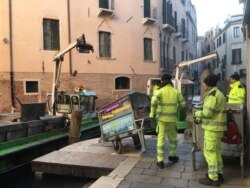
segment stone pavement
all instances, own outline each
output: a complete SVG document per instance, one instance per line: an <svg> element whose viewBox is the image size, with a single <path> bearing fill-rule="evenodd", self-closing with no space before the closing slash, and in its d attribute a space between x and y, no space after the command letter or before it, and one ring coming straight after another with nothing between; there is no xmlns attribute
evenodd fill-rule
<svg viewBox="0 0 250 188"><path fill-rule="evenodd" d="M155 165L156 161L156 136L146 136L145 140L146 142L146 151L140 155L136 155L128 158L124 161L114 170L107 176L102 176L89 187L92 188L141 188L185 188L201 188L212 187L210 186L204 186L198 183L198 179L204 177L207 170L205 162L201 152L196 152L196 171L193 171L193 164L191 151L192 147L192 139L184 139L183 134L179 134L178 137L178 142L177 153L179 157L179 161L175 163L168 161L168 154L165 155L165 169L160 169ZM245 167L245 174L246 178L241 179L241 171L239 158L224 158L224 172L225 182L219 187L236 188L243 188L250 187L250 172L248 167ZM169 143L166 140L166 151ZM127 143L127 147L129 147Z"/></svg>

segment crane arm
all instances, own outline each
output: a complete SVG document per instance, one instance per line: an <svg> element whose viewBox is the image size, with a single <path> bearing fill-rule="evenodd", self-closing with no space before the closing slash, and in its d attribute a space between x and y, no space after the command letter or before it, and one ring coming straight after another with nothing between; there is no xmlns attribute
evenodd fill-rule
<svg viewBox="0 0 250 188"><path fill-rule="evenodd" d="M53 59L53 61L59 61L57 60L61 61L62 60L64 55L74 48L76 47L79 52L82 53L89 53L89 51L95 52L94 51L93 46L89 44L86 43L85 36L83 33L82 36L79 38L73 43L72 43L67 47L59 52Z"/></svg>
<svg viewBox="0 0 250 188"><path fill-rule="evenodd" d="M175 79L178 79L179 77L180 68L185 67L183 66L188 66L192 64L204 61L210 59L216 58L218 57L217 52L214 52L205 56L201 57L191 60L187 61L183 61L177 64L176 68L176 72Z"/></svg>
<svg viewBox="0 0 250 188"><path fill-rule="evenodd" d="M64 55L74 48L76 48L79 53L89 53L89 51L94 52L93 46L91 44L87 44L85 39L85 35L83 33L82 36L72 43L67 47L59 52L53 59L54 63L55 61L54 68L52 88L52 103L53 113L55 116L55 101L57 94L59 86L59 82L60 78L62 61L63 61L64 57Z"/></svg>
<svg viewBox="0 0 250 188"><path fill-rule="evenodd" d="M180 68L184 66L188 66L195 63L200 62L201 62L208 59L217 58L217 52L215 52L210 54L209 54L205 56L194 59L193 60L180 62L177 66L180 67Z"/></svg>
<svg viewBox="0 0 250 188"><path fill-rule="evenodd" d="M218 58L218 56L217 52L212 52L214 53L211 53L205 56L194 59L193 60L185 61L180 62L176 67L175 82L175 88L177 88L180 92L181 88L181 84L180 82L181 78L179 78L180 74L180 68L182 68L186 66L188 66L192 64L200 62L204 62L206 60L211 59Z"/></svg>

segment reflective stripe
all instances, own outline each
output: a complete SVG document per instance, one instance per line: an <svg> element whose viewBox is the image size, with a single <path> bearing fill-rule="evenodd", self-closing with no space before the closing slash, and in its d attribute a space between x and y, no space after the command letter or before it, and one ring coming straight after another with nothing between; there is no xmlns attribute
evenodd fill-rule
<svg viewBox="0 0 250 188"><path fill-rule="evenodd" d="M235 100L236 102L237 98L235 97L236 98L232 97L229 97L230 100Z"/></svg>
<svg viewBox="0 0 250 188"><path fill-rule="evenodd" d="M163 112L156 112L157 115L162 116L175 116L176 118L177 114L178 113L173 113Z"/></svg>
<svg viewBox="0 0 250 188"><path fill-rule="evenodd" d="M226 110L222 111L218 111L213 109L209 107L204 106L204 109L206 109L213 112L214 113L224 114L228 112Z"/></svg>
<svg viewBox="0 0 250 188"><path fill-rule="evenodd" d="M177 106L177 103L158 103L159 106Z"/></svg>
<svg viewBox="0 0 250 188"><path fill-rule="evenodd" d="M216 122L212 120L208 119L203 119L202 122L203 125L214 126L227 126L227 122Z"/></svg>
<svg viewBox="0 0 250 188"><path fill-rule="evenodd" d="M153 104L152 102L151 107L157 107L157 104Z"/></svg>
<svg viewBox="0 0 250 188"><path fill-rule="evenodd" d="M239 97L235 98L229 97L229 100L236 101L240 101L237 99L244 99L244 97Z"/></svg>

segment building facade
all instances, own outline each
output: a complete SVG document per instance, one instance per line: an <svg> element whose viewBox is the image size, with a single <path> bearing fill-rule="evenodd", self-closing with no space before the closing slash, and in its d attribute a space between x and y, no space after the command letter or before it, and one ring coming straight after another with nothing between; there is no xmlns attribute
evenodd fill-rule
<svg viewBox="0 0 250 188"><path fill-rule="evenodd" d="M246 46L244 40L244 33L241 29L242 27L243 15L233 15L228 18L225 22L225 26L214 38L212 42L212 49L217 51L220 61L215 62L213 65L214 73L218 74L220 76L221 80L227 80L232 74L237 73L241 76L241 81L245 83L246 81L246 68L247 62L245 56L246 58Z"/></svg>
<svg viewBox="0 0 250 188"><path fill-rule="evenodd" d="M66 48L80 36L85 35L86 41L94 47L94 53L80 54L75 49L64 55L60 83L60 90L72 90L80 86L97 93L99 107L129 92L134 91L146 92L146 82L151 77L157 77L166 72L173 74L175 66L179 61L191 59L196 57L197 30L196 25L196 11L190 0L142 0L138 1L130 0L125 1L111 0L42 0L0 0L0 34L1 38L0 53L0 112L8 112L13 108L21 108L16 98L23 103L44 102L48 93L51 93L54 63L52 58L61 50Z"/></svg>

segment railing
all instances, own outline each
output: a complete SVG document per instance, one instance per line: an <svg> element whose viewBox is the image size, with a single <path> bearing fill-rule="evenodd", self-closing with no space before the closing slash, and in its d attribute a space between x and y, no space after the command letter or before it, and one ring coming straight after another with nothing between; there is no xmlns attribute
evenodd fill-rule
<svg viewBox="0 0 250 188"><path fill-rule="evenodd" d="M175 18L173 16L169 16L169 14L166 20L166 23L162 23L164 24L168 24L174 28L175 29L176 29Z"/></svg>
<svg viewBox="0 0 250 188"><path fill-rule="evenodd" d="M99 5L98 16L111 16L111 18L114 14L114 0L99 0Z"/></svg>
<svg viewBox="0 0 250 188"><path fill-rule="evenodd" d="M157 20L157 8L152 6L150 6L150 10L148 11L144 11L144 18L149 18Z"/></svg>

